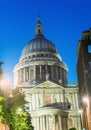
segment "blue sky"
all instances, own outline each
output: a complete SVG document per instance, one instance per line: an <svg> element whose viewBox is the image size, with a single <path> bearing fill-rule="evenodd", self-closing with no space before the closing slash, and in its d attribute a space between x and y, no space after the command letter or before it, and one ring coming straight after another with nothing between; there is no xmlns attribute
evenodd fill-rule
<svg viewBox="0 0 91 130"><path fill-rule="evenodd" d="M3 67L3 71L6 78L6 74L12 81L13 79L13 71L14 67L18 62L23 48L27 43L27 42L33 38L34 38L35 32L35 28L37 20L37 16L40 15L41 20L44 31L44 33L45 37L53 42L56 46L62 58L62 59L67 65L69 69L68 76L69 84L71 84L75 80L77 84L76 64L77 60L77 56L76 54L78 42L81 38L82 34L82 31L88 30L91 26L91 1L89 0L0 0L0 57L1 55L0 60L4 62Z"/></svg>

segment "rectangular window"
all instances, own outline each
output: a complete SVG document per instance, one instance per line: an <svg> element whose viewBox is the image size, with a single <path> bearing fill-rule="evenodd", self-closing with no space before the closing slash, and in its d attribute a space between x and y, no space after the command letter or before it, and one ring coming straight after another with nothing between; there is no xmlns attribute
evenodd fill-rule
<svg viewBox="0 0 91 130"><path fill-rule="evenodd" d="M27 105L26 108L26 110L29 110L30 109Z"/></svg>
<svg viewBox="0 0 91 130"><path fill-rule="evenodd" d="M91 45L88 45L88 53L91 53Z"/></svg>

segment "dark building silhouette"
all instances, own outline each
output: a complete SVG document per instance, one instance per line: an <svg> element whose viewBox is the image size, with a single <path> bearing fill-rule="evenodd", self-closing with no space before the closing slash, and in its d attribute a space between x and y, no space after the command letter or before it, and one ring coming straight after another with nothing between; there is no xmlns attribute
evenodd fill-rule
<svg viewBox="0 0 91 130"><path fill-rule="evenodd" d="M91 130L91 29L90 29L86 31L85 30L82 34L82 37L80 41L79 41L77 53L78 58L77 65L77 74L78 78L79 94L79 104L82 111L81 115L82 117L82 127L86 129L87 130Z"/></svg>

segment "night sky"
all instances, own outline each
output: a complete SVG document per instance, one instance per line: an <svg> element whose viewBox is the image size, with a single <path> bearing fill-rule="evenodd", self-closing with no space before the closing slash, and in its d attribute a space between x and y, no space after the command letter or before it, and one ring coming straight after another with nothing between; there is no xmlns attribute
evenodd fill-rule
<svg viewBox="0 0 91 130"><path fill-rule="evenodd" d="M63 61L65 62L69 69L68 76L68 80L70 85L74 80L77 84L76 64L77 60L77 56L76 54L77 50L78 42L81 38L82 34L83 31L88 30L91 26L91 0L0 0L0 60L4 62L3 66L2 67L5 78L9 79L9 80L13 81L13 72L14 66L18 63L22 50L29 40L33 39L35 35L35 29L37 21L37 17L40 16L40 17L44 32L44 36L51 41L56 45L57 49L61 56Z"/></svg>

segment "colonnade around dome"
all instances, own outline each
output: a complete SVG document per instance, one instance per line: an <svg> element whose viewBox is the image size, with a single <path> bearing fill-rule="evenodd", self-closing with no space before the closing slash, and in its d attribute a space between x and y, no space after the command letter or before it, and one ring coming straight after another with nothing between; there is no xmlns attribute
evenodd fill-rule
<svg viewBox="0 0 91 130"><path fill-rule="evenodd" d="M15 76L16 80L15 81L17 82L18 86L19 86L25 83L28 85L29 83L32 87L32 84L38 84L44 81L49 80L54 82L58 84L68 85L67 84L68 81L67 76L67 71L63 68L59 66L51 65L45 65L41 64L43 65L32 65L34 66L27 65L27 67L22 67L19 69L18 70L16 74L16 78ZM17 78L18 76L18 80Z"/></svg>

